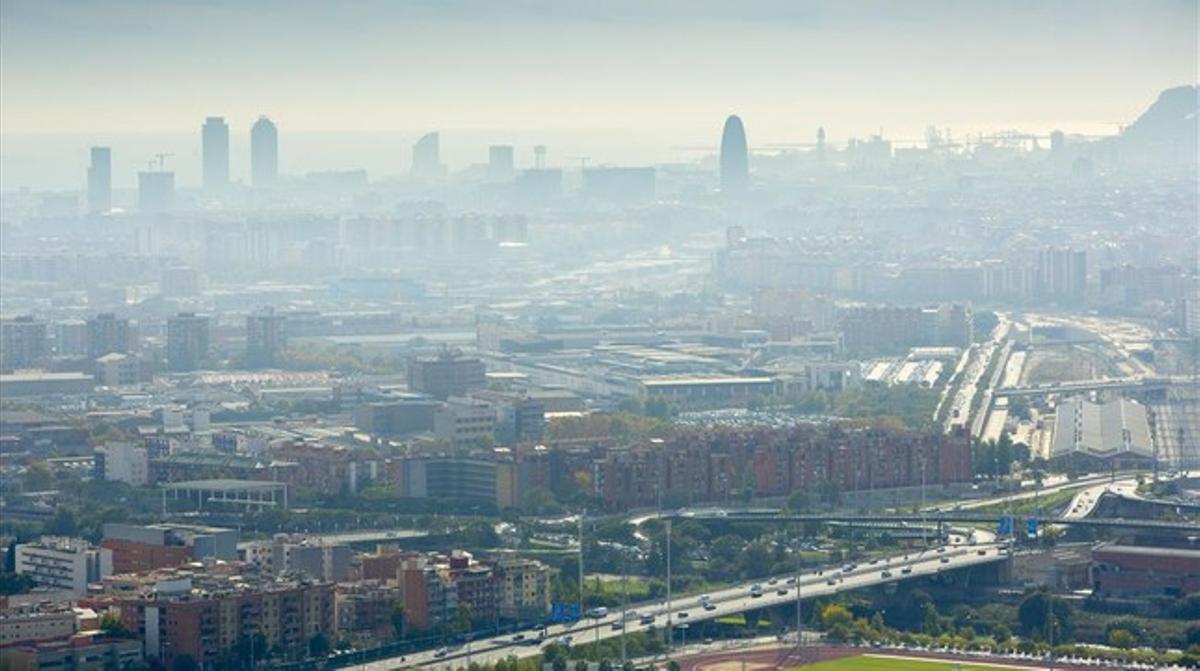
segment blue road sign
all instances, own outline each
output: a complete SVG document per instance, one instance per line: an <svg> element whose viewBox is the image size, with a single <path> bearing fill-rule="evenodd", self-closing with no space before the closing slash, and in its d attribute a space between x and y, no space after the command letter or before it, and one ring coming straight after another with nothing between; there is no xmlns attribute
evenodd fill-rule
<svg viewBox="0 0 1200 671"><path fill-rule="evenodd" d="M550 618L551 622L558 623L576 621L580 619L580 611L578 603L552 603L551 613Z"/></svg>
<svg viewBox="0 0 1200 671"><path fill-rule="evenodd" d="M1026 520L1026 530L1028 538L1036 538L1038 534L1038 522L1037 518L1031 517Z"/></svg>
<svg viewBox="0 0 1200 671"><path fill-rule="evenodd" d="M1004 536L1011 535L1013 532L1013 518L1010 516L1002 516L999 520L997 531L998 534Z"/></svg>

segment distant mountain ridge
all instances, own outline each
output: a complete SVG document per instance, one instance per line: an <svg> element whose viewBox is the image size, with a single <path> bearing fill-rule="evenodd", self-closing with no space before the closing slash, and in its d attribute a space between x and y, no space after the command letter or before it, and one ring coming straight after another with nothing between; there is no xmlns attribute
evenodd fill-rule
<svg viewBox="0 0 1200 671"><path fill-rule="evenodd" d="M1116 138L1122 159L1134 159L1196 162L1197 143L1200 106L1200 88L1194 85L1185 85L1164 90L1153 104L1148 108Z"/></svg>

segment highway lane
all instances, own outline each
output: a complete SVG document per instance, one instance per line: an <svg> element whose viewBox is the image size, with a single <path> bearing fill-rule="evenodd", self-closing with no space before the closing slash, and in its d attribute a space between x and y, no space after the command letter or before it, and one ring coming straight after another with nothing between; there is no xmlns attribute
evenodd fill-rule
<svg viewBox="0 0 1200 671"><path fill-rule="evenodd" d="M1002 544L995 544L995 534L977 529L972 529L978 545L967 545L967 529L952 532L952 546L948 546L950 564L942 564L936 551L910 553L911 574L893 572L891 579L883 579L881 569L876 575L876 579L859 586L858 580L843 581L834 586L825 585L828 578L811 570L803 576L802 591L805 598L896 580L905 580L924 575L932 563L944 570L980 563L996 561L999 557L990 551L983 556L975 555L979 549L1001 551ZM688 621L696 622L745 610L752 604L747 594L753 582L746 582L741 585L711 594L718 608L715 612L696 608L696 597L676 599L679 605L691 600ZM384 671L409 666L444 665L448 667L467 664L467 646L461 646L437 658L437 651L426 651L410 655L405 659L393 658L355 667L367 671ZM964 510L1024 499L1077 487L1102 487L1111 483L1111 474L1097 474L1044 487L1039 491L1022 491L960 504L955 507ZM470 657L474 661L495 661L516 653L521 658L539 652L540 646L516 645L509 634L470 642ZM556 625L546 629L546 643L567 635L574 636L577 642L594 641L599 628L600 639L620 635L620 631L611 629L613 622L619 620L619 613L612 613L595 625L591 622ZM654 623L659 628L666 623L666 601L654 601L654 603L631 604L631 609L643 615L648 612L658 613ZM774 593L774 587L762 582L765 593L756 604L773 605L782 601L794 601L794 593L785 597ZM644 513L629 520L636 526L665 514L659 513ZM904 569L904 554L887 559L895 568ZM636 622L626 623L625 631L637 631L647 628ZM919 565L911 563L924 556L928 561ZM810 585L815 579L822 584ZM869 564L858 569L873 568ZM747 596L739 601L738 594Z"/></svg>
<svg viewBox="0 0 1200 671"><path fill-rule="evenodd" d="M807 599L1003 560L1009 551L1003 543L969 545L961 543L904 555L900 554L871 563L862 563L849 572L834 568L807 571L799 577L800 597ZM382 671L409 667L444 668L449 669L467 665L471 661L482 663L495 662L510 655L529 656L538 652L543 646L571 635L573 643L588 643L621 635L621 611L615 610L602 617L547 628L544 639L536 645L514 643L514 634L480 639L452 650L419 652L402 659L394 658L370 663L355 667L364 671ZM674 599L669 608L666 600L637 604L631 609L638 613L625 621L624 632L634 632L667 626L668 619L677 628L682 624L703 621L764 607L796 603L796 584L787 584L796 576L776 576L772 585L770 579L746 583L710 593L712 609L704 609L695 596ZM763 596L751 596L751 586L761 584ZM643 624L640 617L653 614L653 622ZM537 630L523 632L528 639L537 636Z"/></svg>

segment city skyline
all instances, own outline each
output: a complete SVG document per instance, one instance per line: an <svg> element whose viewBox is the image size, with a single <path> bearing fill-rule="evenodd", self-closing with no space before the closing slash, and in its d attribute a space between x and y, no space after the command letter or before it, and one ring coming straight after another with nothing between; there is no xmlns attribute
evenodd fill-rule
<svg viewBox="0 0 1200 671"><path fill-rule="evenodd" d="M231 178L250 181L244 128L265 113L292 139L283 156L296 172L365 167L373 177L407 174L412 142L428 131L443 133L443 161L451 171L485 161L488 145L514 144L518 167L533 159L521 146L549 145L551 162L564 165L566 156L590 156L595 163L644 165L693 159L673 146L712 144L713 121L737 113L760 143L812 142L816 127L825 126L831 144L880 132L894 139L919 139L929 124L962 135L1014 127L1027 132L1109 134L1132 119L1162 89L1197 82L1195 3L1169 1L1112 6L1066 1L1025 6L1016 11L979 3L927 2L913 5L755 2L737 14L716 3L619 3L604 13L576 3L523 3L504 14L472 1L419 5L364 2L338 12L306 2L295 12L275 12L273 3L211 5L200 21L195 7L126 1L101 7L75 2L53 7L16 0L4 4L0 68L8 95L0 123L2 188L70 188L82 178L64 171L91 145L130 146L114 153L114 185L131 185L130 169L165 151L181 163L200 150L188 130L207 115L221 115L231 122ZM304 43L317 38L330 46L318 58ZM130 26L138 27L137 49L127 46ZM180 184L197 181L181 167ZM391 158L372 154L380 146Z"/></svg>

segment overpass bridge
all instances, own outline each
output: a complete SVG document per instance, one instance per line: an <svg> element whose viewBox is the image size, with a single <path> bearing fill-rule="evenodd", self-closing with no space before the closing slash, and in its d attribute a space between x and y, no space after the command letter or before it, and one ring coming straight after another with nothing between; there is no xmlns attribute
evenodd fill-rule
<svg viewBox="0 0 1200 671"><path fill-rule="evenodd" d="M952 545L876 560L860 565L810 570L753 581L712 592L706 606L694 596L631 604L627 617L619 609L572 623L551 625L538 630L476 639L452 649L427 650L400 657L368 661L355 652L345 663L363 671L389 671L402 668L457 668L475 662L482 664L494 663L511 655L524 656L540 652L541 648L552 643L584 644L621 636L626 633L660 630L664 626L672 631L686 628L692 624L768 607L797 606L804 601L854 590L953 573L1009 561L1011 551L1006 543L986 543L977 545Z"/></svg>
<svg viewBox="0 0 1200 671"><path fill-rule="evenodd" d="M1031 396L1053 394L1083 393L1108 390L1150 392L1164 391L1171 386L1193 384L1191 378L1184 376L1155 376L1151 377L1117 378L1006 387L994 390L994 396L1001 397Z"/></svg>
<svg viewBox="0 0 1200 671"><path fill-rule="evenodd" d="M966 512L950 512L822 515L812 514L798 514L781 511L756 511L746 512L717 510L713 511L685 511L664 517L687 520L737 522L830 523L850 523L897 525L935 523L940 525L996 523L1001 515ZM1135 530L1177 531L1200 534L1200 524L1170 521L1131 519L1097 519L1023 514L1014 516L1023 519L1036 519L1039 525L1048 524Z"/></svg>

